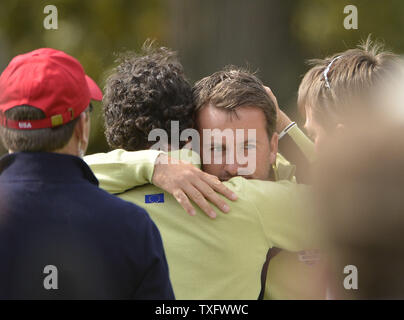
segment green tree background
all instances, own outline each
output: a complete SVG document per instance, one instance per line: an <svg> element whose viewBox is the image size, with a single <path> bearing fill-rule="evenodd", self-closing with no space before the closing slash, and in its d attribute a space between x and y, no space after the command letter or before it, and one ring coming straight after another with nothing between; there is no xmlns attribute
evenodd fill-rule
<svg viewBox="0 0 404 320"><path fill-rule="evenodd" d="M103 88L106 73L113 67L117 52L137 50L147 38L155 39L159 45L167 46L178 51L188 77L193 82L229 64L247 66L252 70L257 71L260 78L273 89L282 107L294 114L296 107L296 92L302 76L307 69L306 59L323 57L355 46L369 35L386 43L387 48L399 53L404 51L404 38L402 34L404 27L404 0L373 1L363 0L173 0L58 0L49 1L36 0L0 0L0 72L4 69L13 56L42 47L50 47L62 50L76 57L83 65L87 73ZM109 150L104 138L101 104L96 103L92 119L92 132L88 154ZM345 5L354 4L358 7L359 26L358 30L346 30L343 26ZM58 30L47 30L43 27L44 7L50 3L58 8Z"/></svg>

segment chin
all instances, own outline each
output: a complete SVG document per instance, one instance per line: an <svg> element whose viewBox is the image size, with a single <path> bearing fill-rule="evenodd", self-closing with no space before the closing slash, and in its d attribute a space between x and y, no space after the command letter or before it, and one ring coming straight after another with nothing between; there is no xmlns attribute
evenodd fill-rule
<svg viewBox="0 0 404 320"><path fill-rule="evenodd" d="M241 175L233 175L235 176L231 176L219 177L219 180L223 182L223 181L227 181L235 177L242 177L246 179L256 179L255 177L248 175L249 176Z"/></svg>
<svg viewBox="0 0 404 320"><path fill-rule="evenodd" d="M221 182L223 182L227 181L233 177L218 177Z"/></svg>
<svg viewBox="0 0 404 320"><path fill-rule="evenodd" d="M241 176L244 177L246 179L257 179L257 177L253 176Z"/></svg>

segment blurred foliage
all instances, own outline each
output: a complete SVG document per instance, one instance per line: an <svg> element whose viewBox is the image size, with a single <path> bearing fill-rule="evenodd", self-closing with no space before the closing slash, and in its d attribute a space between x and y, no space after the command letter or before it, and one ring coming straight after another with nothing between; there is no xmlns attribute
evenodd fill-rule
<svg viewBox="0 0 404 320"><path fill-rule="evenodd" d="M117 52L138 49L146 38L162 39L166 37L161 0L144 0L138 1L116 0L55 0L51 1L35 0L1 0L0 5L0 71L4 68L13 56L42 47L50 47L61 50L77 58L82 64L87 74L91 77L102 87L105 73L112 67ZM107 150L107 145L104 138L100 103L94 102L94 111L92 115L92 125L90 145L87 153L92 153ZM48 15L43 13L44 7L49 4L55 5L58 10L58 30L46 30L43 26L43 20Z"/></svg>
<svg viewBox="0 0 404 320"><path fill-rule="evenodd" d="M400 0L371 1L363 0L339 0L335 1L323 0L301 0L296 2L294 10L294 17L290 23L291 33L294 39L298 40L303 54L309 57L321 57L356 46L360 41L366 39L370 33L373 39L377 39L385 43L387 47L398 53L404 52L404 39L401 32L404 28L404 21L401 16L404 12L404 1ZM346 15L342 11L346 5L355 5L358 10L358 16L359 26L357 30L346 30L343 26L343 22Z"/></svg>
<svg viewBox="0 0 404 320"><path fill-rule="evenodd" d="M310 58L321 57L353 47L370 34L376 39L384 40L388 48L400 53L404 51L404 39L401 35L404 25L401 15L404 11L404 0L373 1L365 0L204 0L57 0L51 1L35 0L0 0L0 72L14 56L41 47L51 47L62 50L76 57L83 65L87 73L102 87L105 76L114 64L115 53L130 50L137 50L147 38L156 39L159 44L178 50L188 76L193 82L229 64L248 66L257 71L262 80L273 88L281 105L294 112L297 87L302 75L308 69L304 61ZM107 150L102 127L101 106L97 103L93 117L91 139L88 154ZM343 10L348 3L358 7L359 30L346 30L343 26L344 15ZM58 8L58 30L46 30L43 26L44 15L43 10L50 3Z"/></svg>

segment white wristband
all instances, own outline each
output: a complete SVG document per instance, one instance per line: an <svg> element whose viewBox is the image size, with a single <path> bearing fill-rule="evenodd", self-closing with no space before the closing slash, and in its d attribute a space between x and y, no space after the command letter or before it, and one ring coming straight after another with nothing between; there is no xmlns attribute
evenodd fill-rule
<svg viewBox="0 0 404 320"><path fill-rule="evenodd" d="M289 130L296 125L296 122L291 122L286 128L281 131L278 137L279 141L284 135L286 135Z"/></svg>

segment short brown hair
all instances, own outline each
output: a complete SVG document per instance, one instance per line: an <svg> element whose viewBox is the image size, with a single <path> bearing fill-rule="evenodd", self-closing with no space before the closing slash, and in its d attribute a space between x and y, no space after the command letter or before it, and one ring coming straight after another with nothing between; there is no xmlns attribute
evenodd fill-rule
<svg viewBox="0 0 404 320"><path fill-rule="evenodd" d="M29 130L22 130L7 128L0 125L0 133L2 142L5 148L14 152L26 151L33 152L51 152L63 148L69 141L73 134L74 129L78 119L78 117L68 123L57 127ZM31 106L17 106L11 109L10 109L5 112L5 117L11 120L37 120L44 119L46 116L42 110Z"/></svg>
<svg viewBox="0 0 404 320"><path fill-rule="evenodd" d="M224 69L202 79L196 83L193 89L193 96L196 112L210 104L217 108L222 108L231 112L236 112L237 108L245 106L253 106L259 108L264 112L266 118L268 138L270 139L275 131L276 127L277 116L275 104L268 95L265 90L263 83L253 74L245 70L233 66L229 66Z"/></svg>
<svg viewBox="0 0 404 320"><path fill-rule="evenodd" d="M373 42L369 36L366 41L357 48L348 50L323 59L310 60L309 63L313 66L305 75L299 87L298 94L298 108L304 114L307 106L311 107L313 118L324 128L331 129L341 122L341 118L345 118L347 110L353 105L352 99L357 99L362 100L362 103L354 103L355 106L366 105L364 102L372 88L382 84L383 80L388 76L396 72L399 61L398 56L390 52L383 50L383 45L377 42ZM324 74L324 72L327 76L327 80Z"/></svg>

